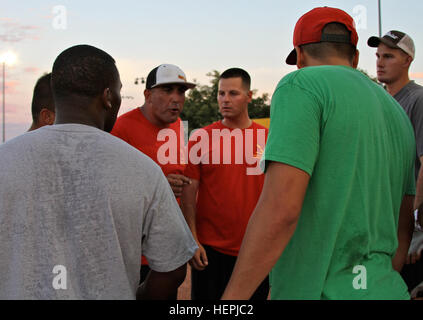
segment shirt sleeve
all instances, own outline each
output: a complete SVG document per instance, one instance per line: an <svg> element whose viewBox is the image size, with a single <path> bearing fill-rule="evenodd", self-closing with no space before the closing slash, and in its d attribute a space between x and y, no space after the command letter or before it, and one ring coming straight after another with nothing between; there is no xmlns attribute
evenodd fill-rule
<svg viewBox="0 0 423 320"><path fill-rule="evenodd" d="M176 200L171 189L164 176L160 176L159 182L152 202L145 217L143 225L142 248L142 254L147 258L150 268L158 272L169 272L174 270L181 266L190 260L193 256L198 247L195 241Z"/></svg>
<svg viewBox="0 0 423 320"><path fill-rule="evenodd" d="M274 161L287 164L303 170L311 176L312 174L319 150L320 138L321 107L316 97L310 92L294 84L286 83L279 86L272 97L269 134L262 161L262 167L265 171L266 164L270 161Z"/></svg>
<svg viewBox="0 0 423 320"><path fill-rule="evenodd" d="M416 102L413 108L412 118L412 122L414 130L416 142L417 152L418 157L420 158L423 154L423 96L420 96L416 101Z"/></svg>

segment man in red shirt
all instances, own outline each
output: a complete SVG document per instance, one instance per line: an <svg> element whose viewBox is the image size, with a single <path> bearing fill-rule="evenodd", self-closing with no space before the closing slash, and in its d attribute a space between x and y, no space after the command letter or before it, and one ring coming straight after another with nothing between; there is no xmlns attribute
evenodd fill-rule
<svg viewBox="0 0 423 320"><path fill-rule="evenodd" d="M195 87L194 83L187 82L185 74L179 67L169 64L162 64L151 71L148 76L144 93L145 101L144 105L136 108L120 116L113 127L112 134L122 139L148 156L160 166L178 200L181 194L183 185L190 183L190 179L183 175L186 164L184 153L183 126L179 117L184 105L186 91ZM147 260L143 257L140 283L144 281L149 271ZM168 156L161 150L170 150L169 149L177 151ZM165 136L170 137L169 132L176 138L171 141L166 141ZM165 148L168 143L175 143L169 148Z"/></svg>
<svg viewBox="0 0 423 320"><path fill-rule="evenodd" d="M248 104L252 101L251 80L247 72L236 67L225 71L220 77L218 92L219 109L224 119L196 131L190 138L188 164L184 174L191 179L192 183L184 186L181 201L182 210L199 248L190 263L192 267L192 299L214 300L220 298L232 272L249 218L259 198L265 177L257 166L263 151L268 132L266 128L252 121L248 114ZM268 279L265 279L252 298L266 300L269 290Z"/></svg>

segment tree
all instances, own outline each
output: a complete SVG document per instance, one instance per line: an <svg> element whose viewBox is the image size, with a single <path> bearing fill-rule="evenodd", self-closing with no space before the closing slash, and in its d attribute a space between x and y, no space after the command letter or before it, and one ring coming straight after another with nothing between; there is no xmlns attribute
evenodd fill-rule
<svg viewBox="0 0 423 320"><path fill-rule="evenodd" d="M197 83L196 88L190 90L184 105L184 108L181 114L181 119L189 122L189 131L206 126L223 118L220 114L217 101L218 85L220 73L215 70L206 75L211 78L210 85L201 85ZM269 95L265 92L261 97L253 98L248 107L250 118L268 118L270 114ZM257 93L254 89L253 94Z"/></svg>

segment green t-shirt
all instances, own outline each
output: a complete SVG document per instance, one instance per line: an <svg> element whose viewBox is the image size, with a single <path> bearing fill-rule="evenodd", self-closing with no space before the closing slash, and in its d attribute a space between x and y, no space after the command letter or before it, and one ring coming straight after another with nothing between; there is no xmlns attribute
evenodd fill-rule
<svg viewBox="0 0 423 320"><path fill-rule="evenodd" d="M408 299L407 287L401 277L392 267L392 259L398 246L397 229L401 202L405 194L415 194L414 170L415 142L412 126L401 106L379 86L355 69L341 66L320 66L303 68L284 77L278 85L272 99L269 135L263 160L281 162L301 169L311 175L296 231L271 273L271 299Z"/></svg>

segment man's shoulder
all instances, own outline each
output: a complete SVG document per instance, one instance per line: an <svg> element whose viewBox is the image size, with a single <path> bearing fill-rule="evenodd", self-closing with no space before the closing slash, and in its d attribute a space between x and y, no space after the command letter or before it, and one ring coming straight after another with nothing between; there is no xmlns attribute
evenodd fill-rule
<svg viewBox="0 0 423 320"><path fill-rule="evenodd" d="M139 119L140 117L140 113L141 113L138 107L124 113L117 118L116 122L121 121L123 121L131 119Z"/></svg>
<svg viewBox="0 0 423 320"><path fill-rule="evenodd" d="M410 84L409 90L411 94L413 94L416 98L423 99L423 86L422 86L418 84L413 81Z"/></svg>
<svg viewBox="0 0 423 320"><path fill-rule="evenodd" d="M414 81L410 81L409 83L412 88L416 90L421 90L419 91L423 90L423 86L419 84Z"/></svg>
<svg viewBox="0 0 423 320"><path fill-rule="evenodd" d="M135 173L151 175L158 174L161 172L161 168L149 157L144 153L138 149L127 143L123 140L111 134L106 134L98 144L98 149L101 150L101 156L97 151L97 157L102 157L104 163L109 163L111 167L117 168L116 165L119 164L119 170L126 172L128 170L134 173L135 178L138 174Z"/></svg>
<svg viewBox="0 0 423 320"><path fill-rule="evenodd" d="M221 120L219 120L201 128L201 129L206 131L210 131L214 129L220 129L224 127L221 122Z"/></svg>
<svg viewBox="0 0 423 320"><path fill-rule="evenodd" d="M33 145L32 141L35 141L33 136L37 136L41 133L38 131L42 128L29 132L27 132L14 138L7 141L1 144L0 145L0 155L4 155L8 152L10 152L18 148L19 149L29 142L30 141L31 141L29 144ZM38 140L40 139L35 139Z"/></svg>
<svg viewBox="0 0 423 320"><path fill-rule="evenodd" d="M139 110L139 108L135 108L121 115L117 118L113 128L111 132L112 135L117 136L124 139L124 138L132 128L143 121L142 114Z"/></svg>
<svg viewBox="0 0 423 320"><path fill-rule="evenodd" d="M305 88L309 88L310 83L321 84L322 80L327 81L334 80L334 75L338 76L345 75L357 72L355 69L343 66L333 65L324 65L320 66L311 66L302 68L292 72L284 76L280 81L277 86L276 90L287 85L300 87Z"/></svg>
<svg viewBox="0 0 423 320"><path fill-rule="evenodd" d="M259 129L263 129L267 131L268 131L268 128L258 123L253 120L252 127L252 128L257 130Z"/></svg>
<svg viewBox="0 0 423 320"><path fill-rule="evenodd" d="M410 108L414 108L417 106L419 107L416 109L420 111L423 106L423 86L418 84L413 81L411 81L403 87L394 97L400 104L404 108L407 110Z"/></svg>

